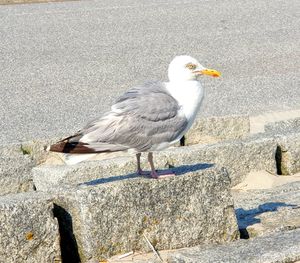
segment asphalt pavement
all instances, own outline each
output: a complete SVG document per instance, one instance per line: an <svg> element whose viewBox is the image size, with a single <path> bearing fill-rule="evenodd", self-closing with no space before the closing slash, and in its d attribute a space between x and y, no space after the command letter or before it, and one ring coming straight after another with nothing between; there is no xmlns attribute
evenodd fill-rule
<svg viewBox="0 0 300 263"><path fill-rule="evenodd" d="M0 144L43 138L55 137L74 132L80 128L88 121L108 110L114 99L127 89L148 80L167 80L167 66L175 55L187 54L195 57L205 66L219 70L224 75L218 79L203 77L203 84L206 90L206 96L199 116L216 116L234 114L247 114L254 115L266 112L300 109L300 20L299 16L300 0L126 0L100 0L98 1L74 1L36 4L4 5L0 7Z"/></svg>

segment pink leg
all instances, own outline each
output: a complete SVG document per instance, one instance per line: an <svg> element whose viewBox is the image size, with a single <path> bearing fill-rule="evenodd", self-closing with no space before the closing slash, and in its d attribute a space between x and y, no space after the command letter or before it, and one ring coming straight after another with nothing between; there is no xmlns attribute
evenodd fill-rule
<svg viewBox="0 0 300 263"><path fill-rule="evenodd" d="M166 177L175 176L175 174L171 171L169 170L163 171L158 174L158 173L155 169L153 161L153 156L152 152L149 152L148 155L148 160L151 167L151 174L150 174L152 178L158 179Z"/></svg>
<svg viewBox="0 0 300 263"><path fill-rule="evenodd" d="M142 170L140 162L141 153L137 153L136 155L137 161L137 174L140 175L150 175L150 172L144 171Z"/></svg>

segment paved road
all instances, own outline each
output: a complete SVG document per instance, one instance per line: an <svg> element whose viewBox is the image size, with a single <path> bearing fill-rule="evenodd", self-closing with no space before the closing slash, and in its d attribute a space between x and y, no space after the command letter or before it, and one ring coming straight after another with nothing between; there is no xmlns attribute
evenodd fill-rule
<svg viewBox="0 0 300 263"><path fill-rule="evenodd" d="M90 1L0 6L0 88L1 92L0 105L0 144L37 138L51 137L75 131L86 122L107 110L115 98L132 85L140 83L148 79L167 79L166 69L170 60L177 54L189 54L199 59L203 65L220 70L224 74L221 79L203 79L206 90L206 96L201 115L254 114L270 111L300 109L300 94L299 79L300 21L299 17L300 1L296 0L221 0L103 0Z"/></svg>

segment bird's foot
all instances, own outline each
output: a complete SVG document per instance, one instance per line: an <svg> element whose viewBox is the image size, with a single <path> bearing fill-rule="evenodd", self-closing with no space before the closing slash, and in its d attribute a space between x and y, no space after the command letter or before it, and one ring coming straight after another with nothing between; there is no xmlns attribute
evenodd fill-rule
<svg viewBox="0 0 300 263"><path fill-rule="evenodd" d="M138 169L137 172L137 174L143 176L147 176L151 175L151 172L149 171L143 171L142 169Z"/></svg>
<svg viewBox="0 0 300 263"><path fill-rule="evenodd" d="M160 172L155 171L150 173L151 177L152 178L157 179L161 179L174 176L176 175L170 170L165 170L163 171L158 171Z"/></svg>

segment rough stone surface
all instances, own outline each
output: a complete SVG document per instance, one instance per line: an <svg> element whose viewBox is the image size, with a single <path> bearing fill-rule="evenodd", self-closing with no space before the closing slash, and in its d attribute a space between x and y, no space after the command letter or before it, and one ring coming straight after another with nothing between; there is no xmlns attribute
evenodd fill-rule
<svg viewBox="0 0 300 263"><path fill-rule="evenodd" d="M245 237L253 237L267 234L271 232L276 232L291 229L300 228L300 182L293 182L273 189L263 190L253 190L244 192L236 191L232 192L234 199L235 206L238 223L242 234Z"/></svg>
<svg viewBox="0 0 300 263"><path fill-rule="evenodd" d="M297 132L300 133L300 118L293 118L293 119L282 121L266 124L264 129L266 133L279 134L284 134L293 132L293 133Z"/></svg>
<svg viewBox="0 0 300 263"><path fill-rule="evenodd" d="M275 154L277 145L273 138L257 137L259 138L250 138L242 140L225 142L209 145L196 145L185 147L176 147L160 152L155 153L154 157L157 168L163 169L167 167L177 167L181 169L190 171L197 170L197 167L219 165L224 166L228 171L233 185L240 183L246 175L252 170L267 170L276 174L276 169ZM124 175L133 175L136 170L136 161L134 156L129 157L117 158L109 160L86 162L70 166L63 165L55 166L42 166L33 168L33 177L34 183L38 190L44 191L51 187L55 187L62 184L74 184L74 185L101 178ZM144 158L143 165L147 164Z"/></svg>
<svg viewBox="0 0 300 263"><path fill-rule="evenodd" d="M22 142L21 146L24 152L25 151L36 163L36 164L40 164L40 163L44 162L47 157L48 153L48 152L44 150L51 144L57 141L62 138L55 137L57 138L47 139L34 140L32 141Z"/></svg>
<svg viewBox="0 0 300 263"><path fill-rule="evenodd" d="M209 168L173 177L156 180L144 178L113 177L92 182L92 185L81 186L74 189L60 191L55 202L61 213L60 220L71 223L73 228L65 235L76 239L68 243L75 242L80 257L83 262L93 259L100 260L119 253L123 253L134 250L148 250L143 233L157 249L168 249L192 246L199 244L217 242L224 242L236 239L238 235L236 219L233 207L233 201L229 191L230 183L229 177L225 169ZM69 212L64 217L64 211Z"/></svg>
<svg viewBox="0 0 300 263"><path fill-rule="evenodd" d="M38 190L43 191L47 191L50 187L56 187L62 185L75 185L80 184L94 180L105 178L112 176L116 176L116 177L124 175L134 175L131 173L136 171L136 164L135 157L131 156L131 157L118 158L109 160L99 161L92 161L84 162L74 165L53 165L39 166L32 169L33 180L35 185Z"/></svg>
<svg viewBox="0 0 300 263"><path fill-rule="evenodd" d="M22 263L59 262L60 258L59 233L57 220L54 218L52 213L53 205L52 201L45 195L34 193L22 193L14 195L8 195L0 198L0 262L10 263Z"/></svg>
<svg viewBox="0 0 300 263"><path fill-rule="evenodd" d="M50 143L56 141L56 138L51 140L47 140L33 141L15 144L5 145L0 145L0 196L3 195L22 192L33 191L34 188L31 171L33 167L34 167L45 160L47 154L44 149L45 145Z"/></svg>
<svg viewBox="0 0 300 263"><path fill-rule="evenodd" d="M33 190L33 185L32 181L31 172L32 167L34 167L35 163L30 156L26 153L22 152L21 145L12 145L8 147L0 147L0 195L3 195L13 193L23 192Z"/></svg>
<svg viewBox="0 0 300 263"><path fill-rule="evenodd" d="M280 165L280 169L279 173L285 175L289 175L294 174L298 172L300 172L300 133L290 133L292 134L277 136L276 140L278 145L277 156L278 162Z"/></svg>
<svg viewBox="0 0 300 263"><path fill-rule="evenodd" d="M214 143L220 141L231 139L238 139L246 137L249 133L250 129L250 122L248 116L226 116L222 117L218 117L202 118L197 120L193 125L189 131L185 136L185 145L188 145L202 143L200 144Z"/></svg>
<svg viewBox="0 0 300 263"><path fill-rule="evenodd" d="M209 145L197 145L186 147L181 147L175 150L171 150L160 152L156 155L157 162L161 165L167 164L176 166L181 165L185 166L188 169L194 169L199 164L213 165L215 164L223 166L228 170L232 185L235 185L241 182L250 171L263 170L267 170L276 173L276 165L275 158L276 144L273 138L258 137L253 138L249 138L241 140L236 140Z"/></svg>
<svg viewBox="0 0 300 263"><path fill-rule="evenodd" d="M295 262L300 259L300 229L290 231L277 233L266 236L258 237L254 239L236 241L226 245L212 246L205 248L197 247L184 249L177 252L173 252L168 258L167 262L174 263L191 263L189 262L198 263L198 262L205 263L238 263L242 262L253 263L284 263Z"/></svg>

